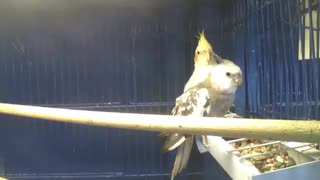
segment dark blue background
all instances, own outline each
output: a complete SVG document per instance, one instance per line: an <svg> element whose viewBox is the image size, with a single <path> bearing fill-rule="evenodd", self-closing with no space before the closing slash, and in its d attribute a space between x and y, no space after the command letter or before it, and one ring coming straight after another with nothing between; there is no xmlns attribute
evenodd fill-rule
<svg viewBox="0 0 320 180"><path fill-rule="evenodd" d="M298 17L302 12L307 13L312 9L298 9L298 1L246 0L214 0L173 0L106 0L71 0L67 1L39 0L2 0L0 4L0 97L2 102L105 111L169 114L175 99L182 91L183 87L193 70L193 55L197 42L196 36L203 28L216 53L225 58L230 58L240 65L245 75L245 83L238 91L235 109L241 115L268 118L319 119L319 77L318 73L319 63L315 58L309 61L297 61L299 30L305 30ZM35 120L1 115L0 136L1 141L0 154L4 167L5 175L14 179L51 179L56 178L89 179L169 179L174 153L160 154L161 140L155 133L85 126ZM219 165L207 154L200 155L195 149L187 169L178 179L230 179ZM319 21L319 6L315 6L318 16ZM319 22L317 31L319 36Z"/></svg>

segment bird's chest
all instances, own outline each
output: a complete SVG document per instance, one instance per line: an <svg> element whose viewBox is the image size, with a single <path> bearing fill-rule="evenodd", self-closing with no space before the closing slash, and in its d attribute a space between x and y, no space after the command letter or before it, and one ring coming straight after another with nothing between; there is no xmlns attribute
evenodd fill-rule
<svg viewBox="0 0 320 180"><path fill-rule="evenodd" d="M210 99L210 104L207 111L207 116L216 117L222 116L221 117L225 115L232 105L234 101L234 96L226 95L218 95L220 96L215 96L215 97Z"/></svg>

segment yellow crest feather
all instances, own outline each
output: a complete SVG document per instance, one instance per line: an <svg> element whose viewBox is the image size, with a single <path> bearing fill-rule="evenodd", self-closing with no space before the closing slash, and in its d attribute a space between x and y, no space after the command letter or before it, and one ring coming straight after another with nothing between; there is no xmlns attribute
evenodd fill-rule
<svg viewBox="0 0 320 180"><path fill-rule="evenodd" d="M196 49L200 51L203 50L211 50L212 52L212 47L208 41L207 40L205 36L205 35L204 31L203 31L199 33L199 40L198 45Z"/></svg>
<svg viewBox="0 0 320 180"><path fill-rule="evenodd" d="M211 45L210 44L207 40L205 36L205 35L204 31L203 31L199 33L199 37L198 46L196 47L195 54L194 58L195 66L199 65L204 66L212 64L216 64L216 61L215 61L213 56L214 52ZM205 54L200 55L197 53L201 52Z"/></svg>

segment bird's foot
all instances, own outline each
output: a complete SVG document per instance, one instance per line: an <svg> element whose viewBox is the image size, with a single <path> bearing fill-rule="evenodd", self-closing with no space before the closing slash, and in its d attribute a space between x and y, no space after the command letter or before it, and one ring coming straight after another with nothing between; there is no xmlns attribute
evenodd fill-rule
<svg viewBox="0 0 320 180"><path fill-rule="evenodd" d="M226 114L223 116L226 118L241 118L241 116L235 113L230 112Z"/></svg>

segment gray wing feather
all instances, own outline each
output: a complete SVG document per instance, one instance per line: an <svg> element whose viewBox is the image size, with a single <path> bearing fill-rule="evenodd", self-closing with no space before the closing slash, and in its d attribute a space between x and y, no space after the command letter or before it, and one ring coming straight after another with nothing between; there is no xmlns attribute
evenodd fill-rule
<svg viewBox="0 0 320 180"><path fill-rule="evenodd" d="M190 155L192 149L193 141L193 136L189 137L188 137L183 144L179 146L177 152L175 160L173 169L172 170L171 176L171 180L173 180L175 176L179 173L185 168L186 168Z"/></svg>
<svg viewBox="0 0 320 180"><path fill-rule="evenodd" d="M176 106L173 108L172 113L173 115L182 116L188 116L192 115L199 116L205 116L209 107L209 103L210 99L208 90L206 88L202 88L196 87L198 88L193 88L188 91L184 93L176 99ZM193 146L194 136L190 135L186 135L175 133L171 134L166 134L166 139L162 149L163 153L164 152L170 151L177 148L177 152L174 164L172 171L172 175L171 180L187 166L191 151Z"/></svg>

